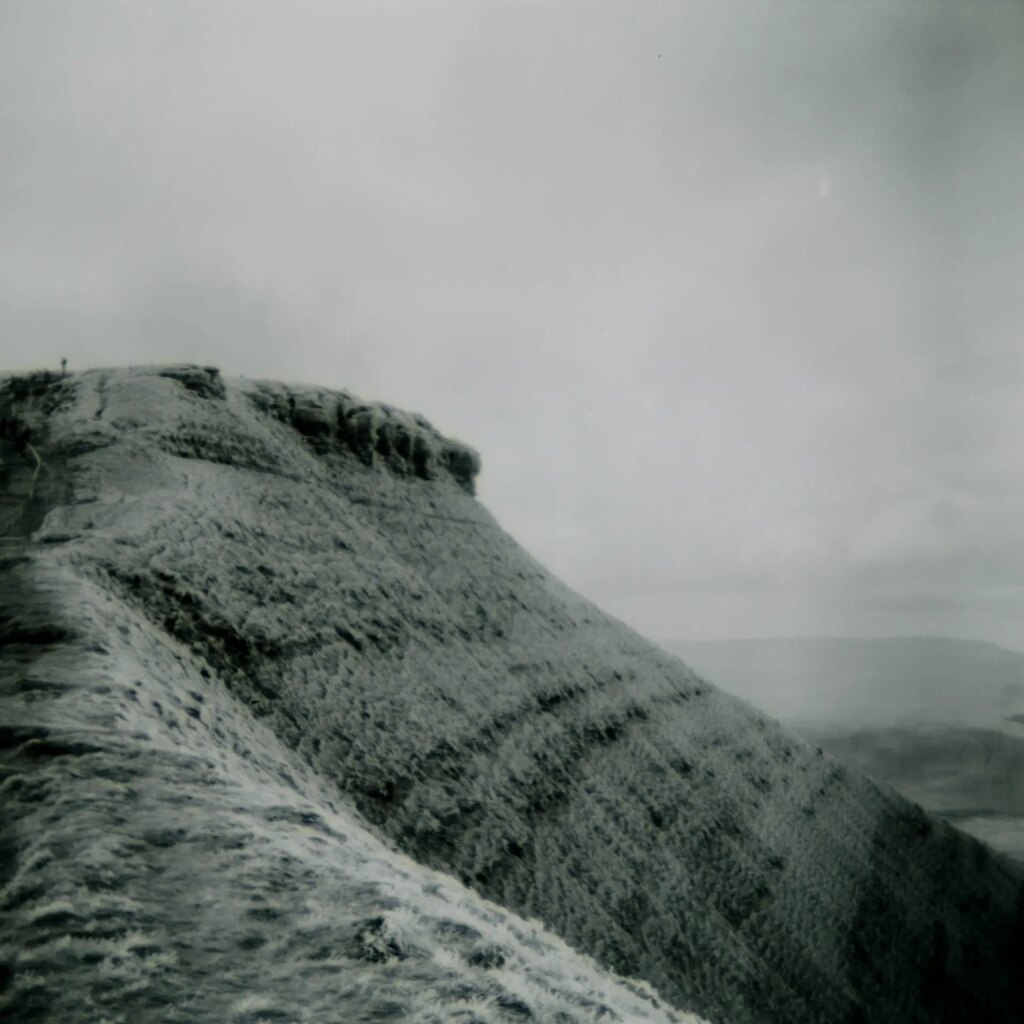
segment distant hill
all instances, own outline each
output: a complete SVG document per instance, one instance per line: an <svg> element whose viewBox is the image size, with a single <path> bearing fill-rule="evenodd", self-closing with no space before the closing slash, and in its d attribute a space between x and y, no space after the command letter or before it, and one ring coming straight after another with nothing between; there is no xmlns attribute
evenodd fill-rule
<svg viewBox="0 0 1024 1024"><path fill-rule="evenodd" d="M1011 855L1024 860L1024 654L989 643L951 639L914 637L870 639L809 638L666 643L699 672L821 745L840 760L861 769Z"/></svg>
<svg viewBox="0 0 1024 1024"><path fill-rule="evenodd" d="M990 643L931 637L886 638L816 638L748 639L694 642L666 640L663 644L702 674L781 720L808 726L827 725L842 721L845 727L932 724L968 724L1018 733L1014 715L1024 715L1024 654Z"/></svg>
<svg viewBox="0 0 1024 1024"><path fill-rule="evenodd" d="M0 385L5 542L0 579L0 855L0 1015L6 1021L273 1022L380 1021L588 1024L599 1021L680 1020L689 1012L722 1024L1021 1020L1024 881L1015 866L735 699L566 588L506 535L473 496L479 458L417 416L328 389L222 379L216 369L187 366L87 372L64 380L19 377Z"/></svg>

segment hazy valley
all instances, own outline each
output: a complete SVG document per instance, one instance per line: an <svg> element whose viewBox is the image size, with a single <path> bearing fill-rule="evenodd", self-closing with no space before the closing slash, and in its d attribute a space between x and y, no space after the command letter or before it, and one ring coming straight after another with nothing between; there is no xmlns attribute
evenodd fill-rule
<svg viewBox="0 0 1024 1024"><path fill-rule="evenodd" d="M749 640L665 644L732 693L742 696L841 760L898 789L901 793L1014 858L1024 861L1024 655L993 644L938 638L891 638L871 640L839 639Z"/></svg>

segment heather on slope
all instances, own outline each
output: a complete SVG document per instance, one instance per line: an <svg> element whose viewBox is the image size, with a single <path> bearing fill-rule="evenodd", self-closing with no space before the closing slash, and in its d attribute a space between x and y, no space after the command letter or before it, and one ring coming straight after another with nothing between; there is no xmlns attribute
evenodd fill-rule
<svg viewBox="0 0 1024 1024"><path fill-rule="evenodd" d="M90 586L196 659L210 677L205 685L240 705L327 788L420 862L451 873L486 897L544 923L610 969L649 980L673 1004L724 1022L1017 1020L1021 1007L1016 968L1021 952L1021 876L977 843L836 763L741 702L730 698L554 580L510 539L471 495L476 455L440 436L422 419L330 391L221 380L214 371L179 369L88 373L12 402L20 422L38 424L41 458L70 488L70 498L51 501L32 555ZM158 711L172 731L188 725L189 713L162 702Z"/></svg>

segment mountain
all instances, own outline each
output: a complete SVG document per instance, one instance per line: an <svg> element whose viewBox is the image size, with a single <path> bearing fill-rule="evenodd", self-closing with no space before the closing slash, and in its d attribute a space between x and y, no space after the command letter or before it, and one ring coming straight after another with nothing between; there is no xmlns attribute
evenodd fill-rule
<svg viewBox="0 0 1024 1024"><path fill-rule="evenodd" d="M213 368L167 367L14 378L0 387L6 552L2 589L3 936L2 1011L10 1020L251 1021L560 1021L677 1019L653 997L716 1022L1019 1020L1023 1004L1018 966L1024 947L1024 879L1014 865L778 726L567 589L507 536L472 495L480 460L470 448L442 437L424 418L326 389L223 379Z"/></svg>
<svg viewBox="0 0 1024 1024"><path fill-rule="evenodd" d="M732 692L750 701L844 762L864 771L1020 861L1024 861L1024 654L989 643L941 638L917 637L868 639L824 638L673 642L665 645Z"/></svg>

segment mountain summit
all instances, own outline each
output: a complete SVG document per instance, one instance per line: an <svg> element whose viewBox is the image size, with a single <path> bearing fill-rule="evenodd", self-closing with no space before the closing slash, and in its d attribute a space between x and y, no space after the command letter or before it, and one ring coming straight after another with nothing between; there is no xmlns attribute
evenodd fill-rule
<svg viewBox="0 0 1024 1024"><path fill-rule="evenodd" d="M1024 899L1020 872L982 845L832 760L571 592L509 538L473 496L477 453L444 437L421 417L324 389L224 379L212 368L183 366L12 378L0 386L3 551L0 622L2 798L0 1012L13 1021L488 1021L692 1020L690 1012L719 1023L1020 1021Z"/></svg>

